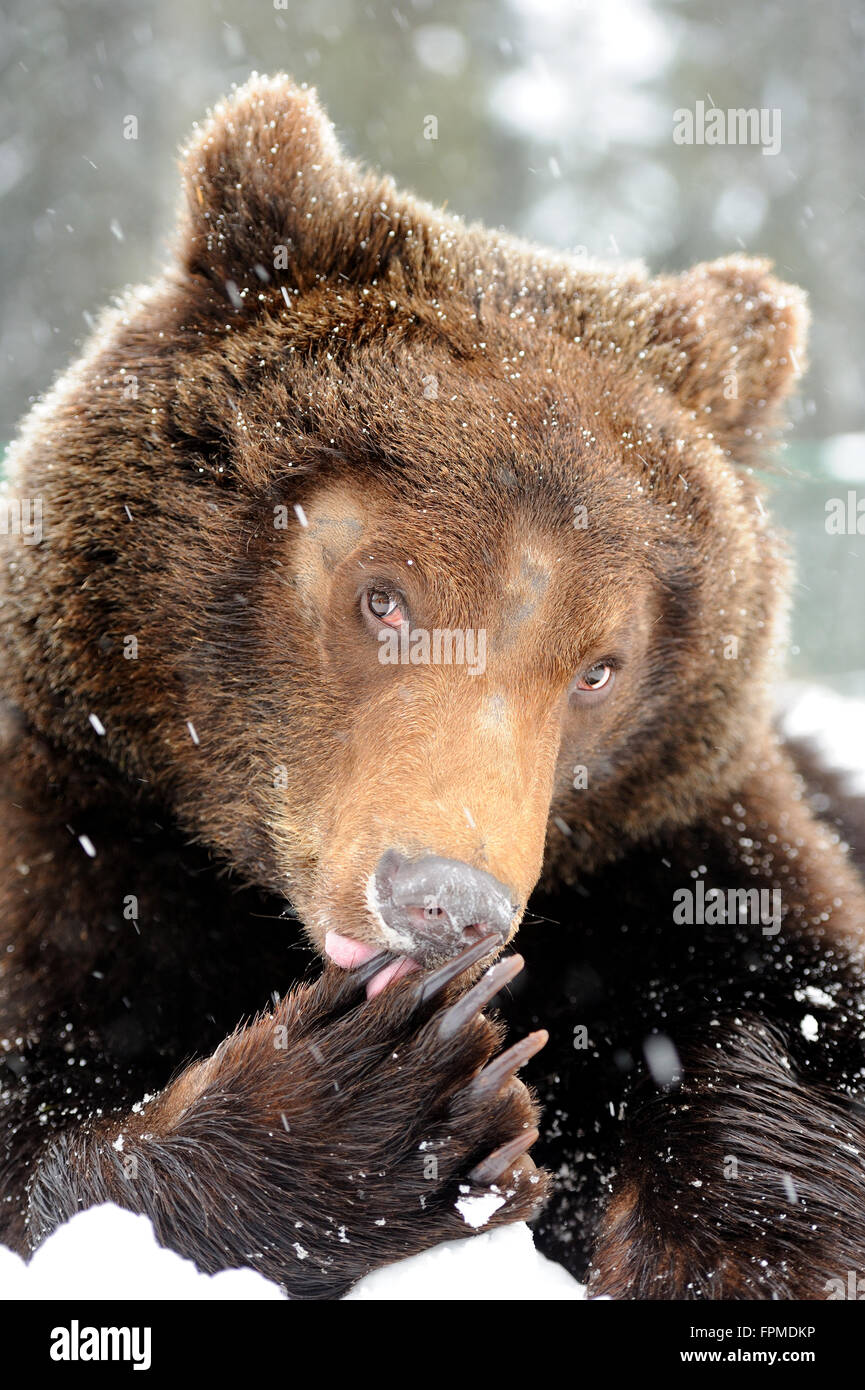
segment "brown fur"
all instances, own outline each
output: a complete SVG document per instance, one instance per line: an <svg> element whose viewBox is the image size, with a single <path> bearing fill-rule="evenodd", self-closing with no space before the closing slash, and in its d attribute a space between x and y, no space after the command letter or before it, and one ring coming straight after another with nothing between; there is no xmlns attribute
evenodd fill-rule
<svg viewBox="0 0 865 1390"><path fill-rule="evenodd" d="M783 880L788 937L855 955L865 927L863 890L840 849L812 820L770 722L770 682L784 634L787 559L767 523L750 463L765 452L804 354L804 301L763 263L739 256L653 281L640 267L588 266L445 216L343 158L313 95L280 78L253 80L197 131L184 157L185 202L175 259L158 281L107 313L85 354L30 416L12 456L15 488L44 499L45 538L39 546L11 545L1 594L6 738L3 1018L12 1053L38 1057L39 1084L11 1104L6 1182L13 1238L23 1246L76 1206L108 1194L153 1216L162 1237L212 1269L271 1244L260 1266L298 1292L338 1291L367 1268L454 1233L453 1187L481 1155L532 1124L531 1101L518 1089L463 1116L455 1096L495 1045L482 1020L434 1057L428 1015L409 1025L400 988L360 1010L332 1005L330 973L179 1076L139 1121L127 1109L145 1086L161 1087L190 1054L200 1058L293 978L277 931L261 946L261 919L289 900L319 952L329 926L368 944L383 940L363 890L383 852L431 853L481 866L506 885L521 914L541 873L547 894L607 873L648 847L695 843L738 804L756 839L776 835L761 871L733 851L727 872ZM654 1262L646 1169L624 1162L625 1184L602 1228L594 1278L609 1291L686 1296L695 1279L681 1248ZM419 627L485 630L487 666L477 677L447 666L383 666L356 613L359 586L398 584ZM92 1085L44 1123L34 1102L55 1094L65 1045L103 1069L112 1122L78 1124L99 1102ZM353 1171L378 1162L388 1175L379 1197L392 1242L359 1213L327 1154L344 1144ZM419 1230L416 1149L424 1124L449 1147L427 1227ZM590 704L568 696L575 674L609 658L619 667L610 698ZM147 1181L121 1182L112 1143L119 1128L141 1152ZM291 1223L281 1210L321 1229L311 1264L296 1269ZM527 1167L498 1220L527 1214L536 1203ZM274 1056L271 1029L287 1008L293 1021L288 1056ZM200 982L202 1025L180 1000L185 970ZM350 1258L332 1233L347 1200L354 1232ZM128 894L139 897L140 937L121 916ZM308 1039L335 1054L310 1070ZM288 1149L279 1116L302 1112ZM815 1089L806 1102L823 1117L828 1092ZM574 765L587 767L588 790L573 791ZM709 1243L719 1271L738 1259ZM793 1142L779 1117L777 1145Z"/></svg>

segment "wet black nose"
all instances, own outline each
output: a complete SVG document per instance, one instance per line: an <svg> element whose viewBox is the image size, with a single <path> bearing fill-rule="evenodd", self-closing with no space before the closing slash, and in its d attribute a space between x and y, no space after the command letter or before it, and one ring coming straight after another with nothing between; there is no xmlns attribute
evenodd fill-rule
<svg viewBox="0 0 865 1390"><path fill-rule="evenodd" d="M518 910L507 888L490 874L462 862L433 855L410 859L391 849L381 858L375 876L376 906L386 924L410 939L416 954L452 953L485 935L497 934L503 941Z"/></svg>

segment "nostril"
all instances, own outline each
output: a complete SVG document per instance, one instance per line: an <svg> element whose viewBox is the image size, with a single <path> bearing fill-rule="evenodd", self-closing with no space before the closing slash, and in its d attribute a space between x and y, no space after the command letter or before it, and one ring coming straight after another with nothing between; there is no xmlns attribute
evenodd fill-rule
<svg viewBox="0 0 865 1390"><path fill-rule="evenodd" d="M446 921L446 915L441 908L406 904L400 910L405 921L420 929L431 926L439 925Z"/></svg>

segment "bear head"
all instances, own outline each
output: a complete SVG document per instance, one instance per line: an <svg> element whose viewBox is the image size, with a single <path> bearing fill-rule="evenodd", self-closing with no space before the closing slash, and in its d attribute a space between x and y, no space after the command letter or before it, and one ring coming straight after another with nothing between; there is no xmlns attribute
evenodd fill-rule
<svg viewBox="0 0 865 1390"><path fill-rule="evenodd" d="M773 278L766 263L738 256L652 279L639 265L607 266L544 250L443 214L344 157L313 93L282 78L252 79L196 130L184 156L184 204L172 259L154 285L131 292L105 315L83 357L34 411L11 455L13 486L44 501L43 543L14 549L3 582L9 692L40 736L133 797L151 797L243 879L285 896L301 914L315 946L347 965L387 946L405 963L441 959L478 934L512 935L542 870L570 880L704 813L766 756L771 737L768 680L785 631L786 557L771 533L751 465L765 451L802 358L805 315L801 294Z"/></svg>

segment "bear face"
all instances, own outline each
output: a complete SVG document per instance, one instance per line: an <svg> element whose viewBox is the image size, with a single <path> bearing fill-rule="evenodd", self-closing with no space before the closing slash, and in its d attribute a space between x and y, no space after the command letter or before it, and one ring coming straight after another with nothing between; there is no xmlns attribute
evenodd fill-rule
<svg viewBox="0 0 865 1390"><path fill-rule="evenodd" d="M561 879L594 869L726 794L760 754L768 725L766 682L784 626L785 559L765 526L758 488L743 462L764 441L797 370L804 318L801 296L741 257L652 282L640 269L587 266L449 219L344 159L313 96L281 79L256 79L214 115L185 152L186 205L174 260L159 283L110 313L79 368L37 412L19 449L18 487L46 496L46 543L16 562L9 638L19 702L46 736L91 759L90 711L106 729L98 753L151 793L250 882L292 900L316 946L345 963L384 945L410 962L448 955L477 927L512 936L544 864ZM89 487L74 488L83 463Z"/></svg>

